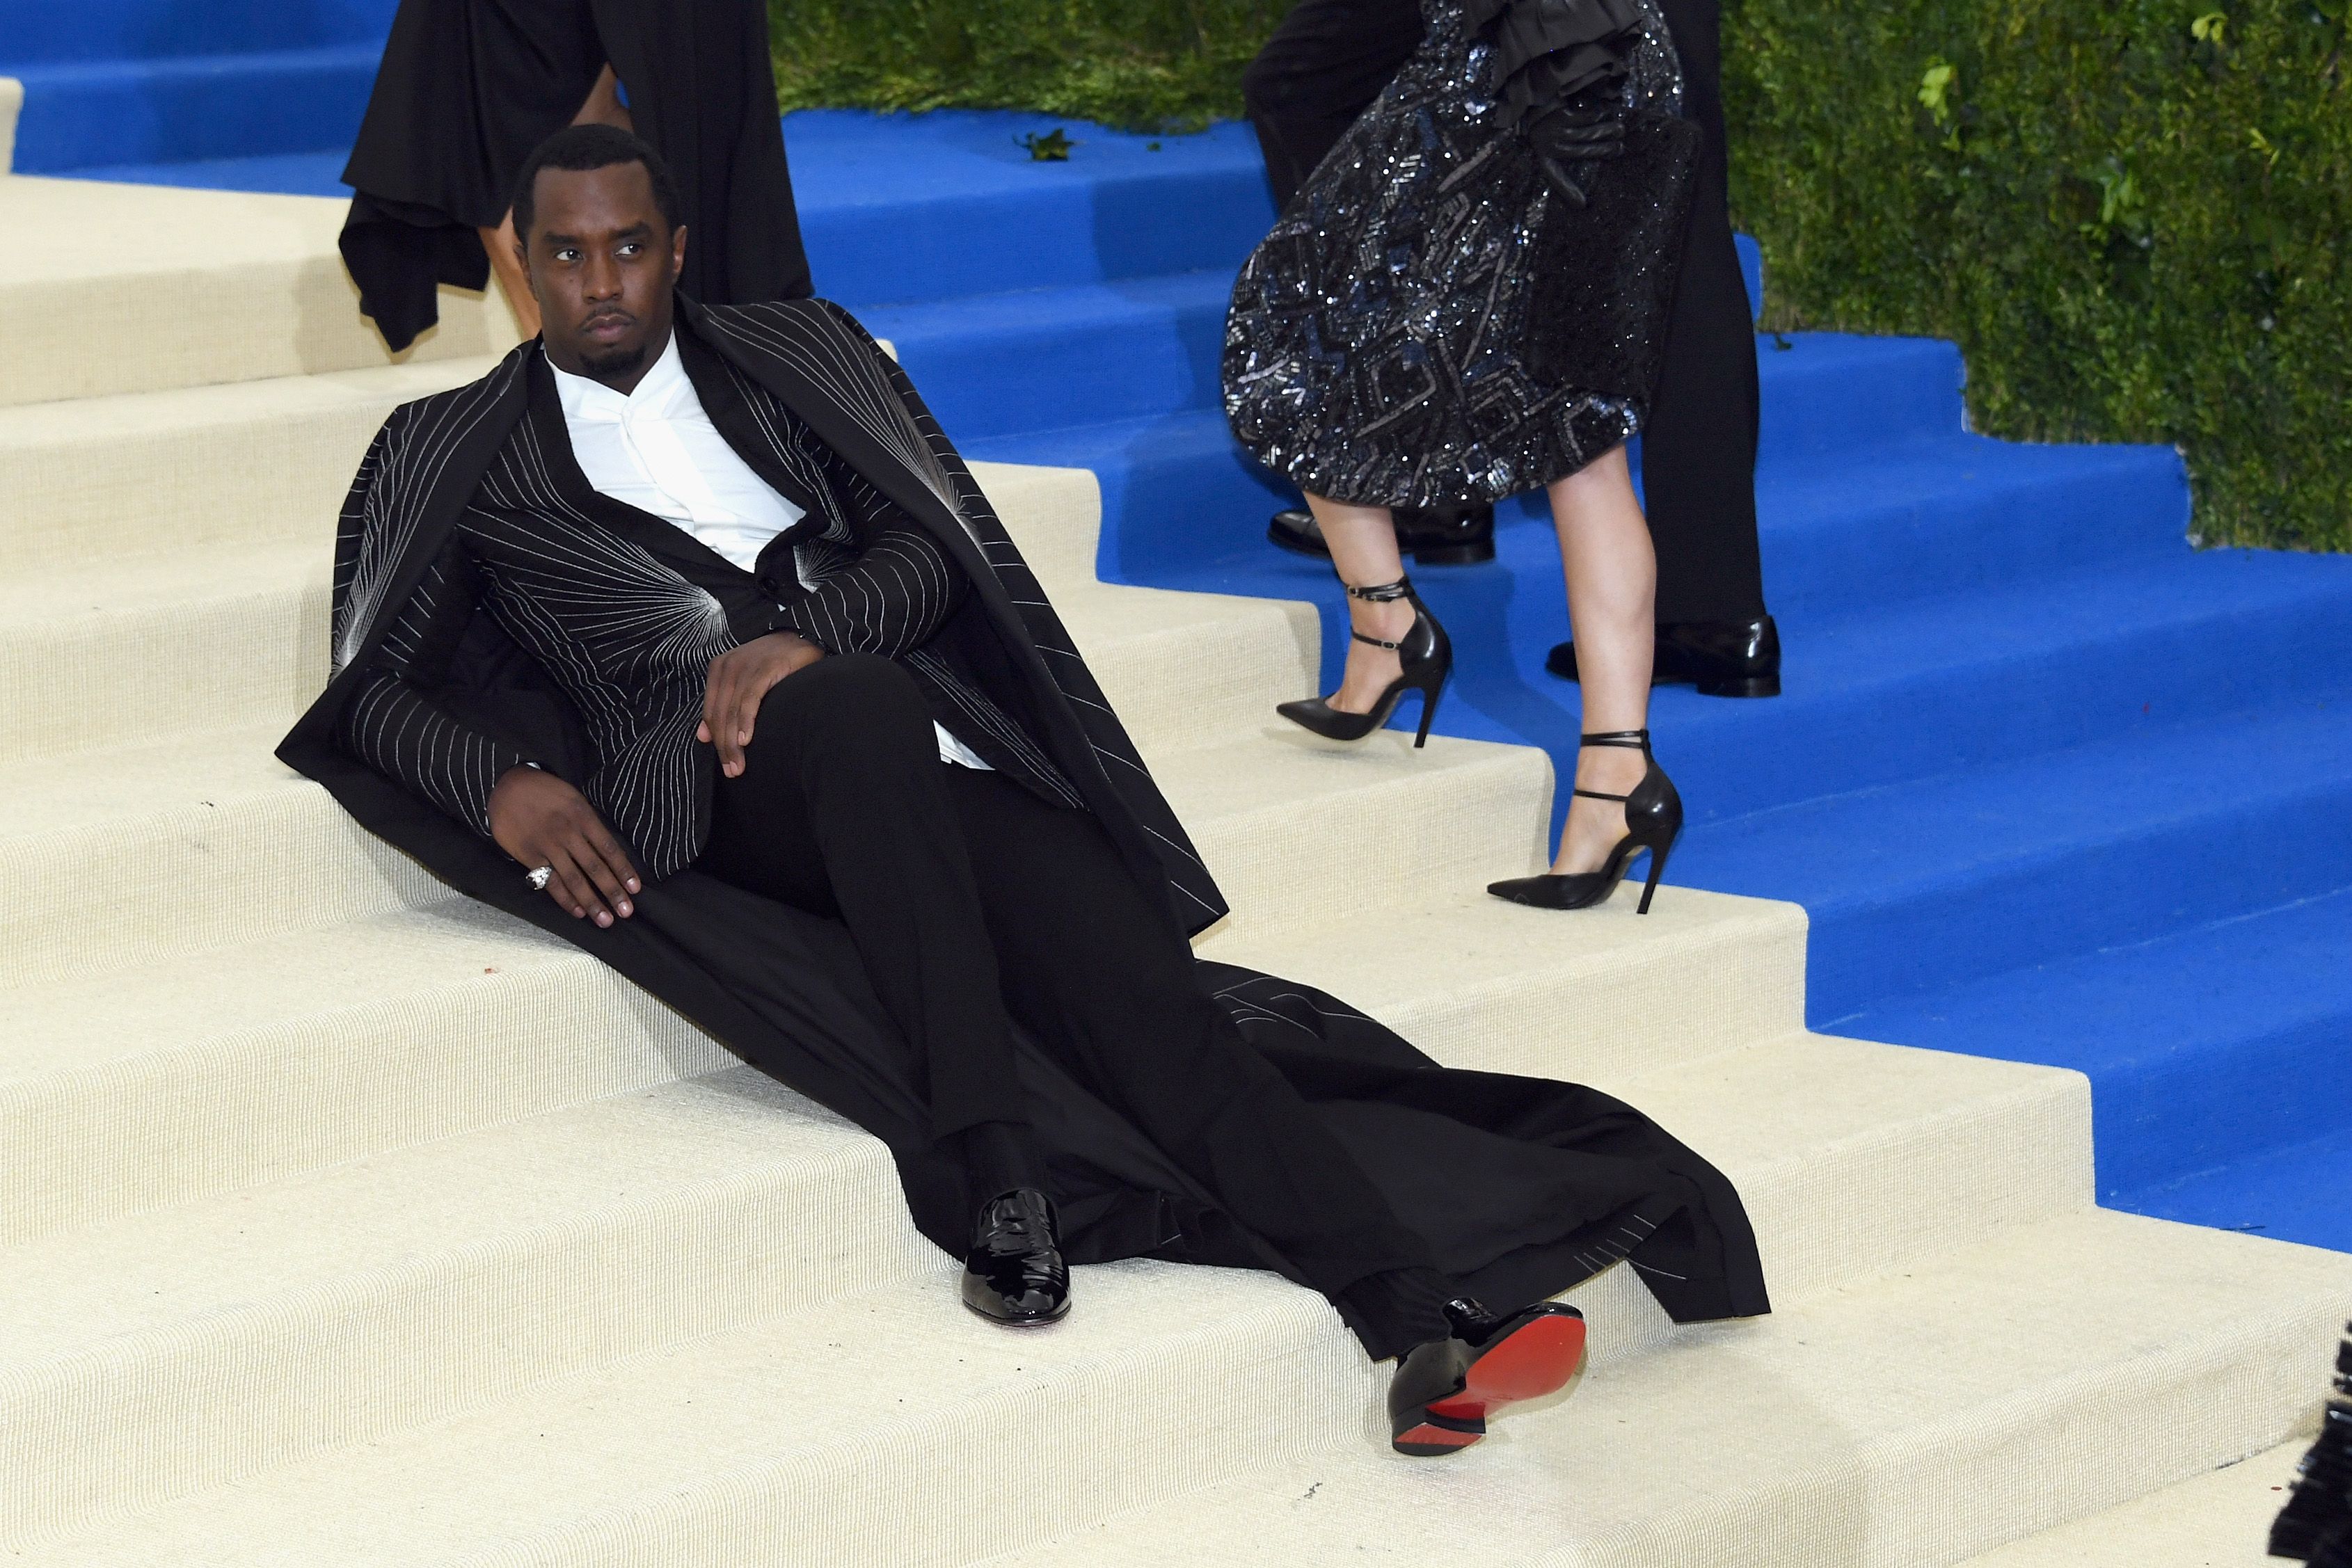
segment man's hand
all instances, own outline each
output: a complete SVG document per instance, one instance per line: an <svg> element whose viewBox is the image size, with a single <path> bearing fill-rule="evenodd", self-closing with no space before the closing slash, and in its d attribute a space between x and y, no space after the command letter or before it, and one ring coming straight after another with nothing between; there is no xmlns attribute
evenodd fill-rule
<svg viewBox="0 0 2352 1568"><path fill-rule="evenodd" d="M526 868L552 867L546 893L576 917L593 917L597 926L607 927L635 913L630 895L643 891L637 873L596 811L574 787L551 774L531 767L515 767L500 776L488 802L488 818L495 841Z"/></svg>
<svg viewBox="0 0 2352 1568"><path fill-rule="evenodd" d="M766 694L781 680L824 656L824 650L793 632L778 632L752 640L714 659L709 669L703 717L697 738L716 747L722 773L730 779L742 775L745 766L743 749L752 739L757 713Z"/></svg>

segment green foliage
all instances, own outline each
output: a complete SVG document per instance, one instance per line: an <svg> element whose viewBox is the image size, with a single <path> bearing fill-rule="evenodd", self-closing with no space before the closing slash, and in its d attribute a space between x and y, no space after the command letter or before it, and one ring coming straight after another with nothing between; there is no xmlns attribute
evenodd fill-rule
<svg viewBox="0 0 2352 1568"><path fill-rule="evenodd" d="M783 108L850 106L910 110L947 107L1028 109L1144 131L1198 130L1213 120L1240 115L1240 71L1286 8L1286 0L769 0L779 92Z"/></svg>
<svg viewBox="0 0 2352 1568"><path fill-rule="evenodd" d="M1766 248L1770 325L1931 334L1958 340L1969 356L1971 415L1979 428L2012 438L2174 442L2188 454L2204 539L2342 549L2352 541L2352 99L2346 84L2348 0L1727 0L1724 42L1737 218Z"/></svg>

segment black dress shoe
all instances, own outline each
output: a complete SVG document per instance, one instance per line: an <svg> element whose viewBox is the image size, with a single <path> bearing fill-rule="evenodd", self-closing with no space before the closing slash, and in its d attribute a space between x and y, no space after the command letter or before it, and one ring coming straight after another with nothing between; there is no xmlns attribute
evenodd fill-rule
<svg viewBox="0 0 2352 1568"><path fill-rule="evenodd" d="M1401 550L1423 566L1480 563L1495 559L1493 507L1488 505L1472 507L1435 509L1397 508L1392 512ZM1328 549L1311 511L1295 507L1274 514L1267 529L1268 541L1295 553L1328 559Z"/></svg>
<svg viewBox="0 0 2352 1568"><path fill-rule="evenodd" d="M1388 1394L1394 1449L1421 1458L1452 1453L1476 1442L1486 1434L1487 1418L1509 1405L1545 1396L1569 1385L1582 1372L1587 1354L1586 1327L1580 1313L1573 1307L1546 1301L1499 1318L1473 1300L1451 1301L1445 1310L1454 1332L1451 1337L1423 1343L1402 1358Z"/></svg>
<svg viewBox="0 0 2352 1568"><path fill-rule="evenodd" d="M1069 1311L1069 1276L1059 1249L1057 1218L1052 1201L1037 1190L1015 1188L987 1202L981 1210L961 1281L961 1301L971 1312L1012 1328L1040 1326L1060 1321Z"/></svg>
<svg viewBox="0 0 2352 1568"><path fill-rule="evenodd" d="M1653 685L1694 684L1700 695L1732 697L1768 697L1780 695L1780 648L1775 623L1769 615L1747 622L1693 622L1660 624L1655 630ZM1551 649L1545 664L1549 672L1570 682L1579 679L1573 642L1563 642Z"/></svg>

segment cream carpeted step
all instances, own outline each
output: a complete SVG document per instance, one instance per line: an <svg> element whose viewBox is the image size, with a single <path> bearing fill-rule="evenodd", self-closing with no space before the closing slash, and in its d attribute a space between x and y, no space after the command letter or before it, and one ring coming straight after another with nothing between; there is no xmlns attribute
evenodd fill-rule
<svg viewBox="0 0 2352 1568"><path fill-rule="evenodd" d="M109 730L150 738L227 726L290 723L323 685L327 674L331 534L321 531L309 545L177 550L136 560L103 560L15 573L0 591L0 762L89 747L101 715ZM1065 596L1067 626L1140 744L1160 754L1221 738L1271 719L1274 704L1305 693L1314 683L1316 622L1311 607L1280 601L1095 584Z"/></svg>
<svg viewBox="0 0 2352 1568"><path fill-rule="evenodd" d="M754 1562L950 1563L1001 1551L1023 1564L1295 1563L1394 1559L1461 1563L1843 1564L1923 1568L2200 1469L2258 1432L2283 1433L2307 1406L2352 1262L2086 1209L1754 1322L1687 1333L1662 1354L1601 1361L1572 1399L1520 1414L1473 1457L1415 1464L1379 1451L1374 1412L1381 1383L1314 1297L1270 1279L1136 1263L1085 1272L1081 1311L1052 1333L1013 1337L939 1310L950 1270L934 1263L917 1282L648 1354L530 1391L506 1405L189 1500L78 1540L18 1551L25 1564L541 1564L730 1568ZM2127 1445L2110 1437L2124 1423L2153 1428Z"/></svg>
<svg viewBox="0 0 2352 1568"><path fill-rule="evenodd" d="M325 682L331 535L308 549L173 550L134 561L110 560L13 574L0 589L0 763L103 747L124 737L145 741L234 726L289 722Z"/></svg>
<svg viewBox="0 0 2352 1568"><path fill-rule="evenodd" d="M830 1299L838 1291L911 1282L938 1255L913 1235L880 1146L745 1068L331 1166L286 1181L0 1249L0 1420L16 1437L0 1463L0 1542L32 1540L110 1507L161 1500L339 1443L357 1442L517 1394L532 1382ZM2084 1202L2088 1178L2080 1153L2086 1099L2074 1075L1803 1036L1720 1056L1642 1084L1644 1098L1683 1134L1712 1149L1748 1195L1778 1287L1797 1296L1978 1239L1991 1225L2042 1218ZM1615 1358L1665 1342L1670 1329L1623 1270L1582 1292ZM1906 1058L1898 1071L1866 1071L1887 1051ZM563 1051L562 1038L506 1049ZM1864 1202L1821 1203L1835 1191L1867 1195ZM1094 1301L1097 1271L1087 1272L1080 1300Z"/></svg>
<svg viewBox="0 0 2352 1568"><path fill-rule="evenodd" d="M325 681L333 507L338 501L320 501L300 542L192 542L150 518L148 545L132 557L62 549L80 520L72 516L28 538L62 562L11 572L0 592L0 761L89 747L96 714L116 730L149 738L197 729L290 720ZM1274 705L1311 688L1317 665L1316 615L1306 604L1101 584L1090 575L1099 504L1092 476L1081 471L998 468L989 474L1024 545L1034 549L1070 631L1139 741L1157 755L1265 722Z"/></svg>
<svg viewBox="0 0 2352 1568"><path fill-rule="evenodd" d="M1322 741L1271 717L1265 735L1154 759L1153 773L1240 919L1257 931L1301 930L1408 898L1525 873L1545 857L1550 770L1548 758L1532 748L1435 737L1422 750L1400 732L1383 731L1350 747Z"/></svg>
<svg viewBox="0 0 2352 1568"><path fill-rule="evenodd" d="M2281 1561L2265 1551L2270 1526L2284 1502L2306 1443L2296 1440L1969 1560L1964 1568L2278 1568Z"/></svg>
<svg viewBox="0 0 2352 1568"><path fill-rule="evenodd" d="M442 904L457 896L406 858L359 827L320 789L284 768L270 754L282 731L275 726L129 744L0 765L0 796L10 807L0 821L0 881L12 894L0 904L0 948L10 985L122 973L166 956L205 952L270 933L303 930L394 910Z"/></svg>
<svg viewBox="0 0 2352 1568"><path fill-rule="evenodd" d="M1451 884L1419 901L1402 892L1353 915L1337 911L1321 923L1273 933L1244 917L1197 944L1202 956L1250 966L1318 987L1382 1019L1435 1057L1501 1071L1618 1082L1736 1045L1800 1031L1803 1029L1806 915L1796 904L1664 886L1648 915L1635 915L1635 889L1626 883L1603 908L1570 914L1533 910L1493 898L1475 881Z"/></svg>
<svg viewBox="0 0 2352 1568"><path fill-rule="evenodd" d="M0 341L8 344L8 374L0 380L0 404L19 404L362 368L392 362L381 338L362 317L335 247L347 204L326 198L235 193L16 176L0 180L0 233L70 237L70 243L26 246L0 280ZM517 339L510 317L495 293L475 297L445 287L440 294L441 324L408 350L410 360L458 359L504 351Z"/></svg>
<svg viewBox="0 0 2352 1568"><path fill-rule="evenodd" d="M25 982L121 970L158 954L205 949L268 933L443 902L448 891L351 821L322 790L287 769L269 754L279 734L273 726L44 758L0 767L0 794L13 808L0 826L0 875L13 894L0 907L0 949L9 953L9 975ZM1378 908L1412 889L1480 884L1490 875L1516 874L1539 852L1549 763L1536 750L1454 740L1414 752L1404 737L1382 736L1351 751L1313 749L1279 737L1239 741L1166 758L1156 771L1211 867L1254 926L1302 926L1340 910ZM1254 776L1286 791L1271 798L1248 785Z"/></svg>
<svg viewBox="0 0 2352 1568"><path fill-rule="evenodd" d="M8 571L181 549L286 545L323 551L331 546L335 518L366 445L383 419L400 403L474 380L497 362L490 357L476 357L0 407L0 570ZM1098 498L1096 478L1087 471L980 464L974 473L1051 587L1092 580Z"/></svg>
<svg viewBox="0 0 2352 1568"><path fill-rule="evenodd" d="M2345 1257L2091 1209L2012 1230L1978 1249L1754 1322L1691 1332L1664 1354L1594 1373L1570 1399L1521 1414L1473 1454L1441 1463L1394 1460L1366 1441L1260 1467L1236 1481L1156 1504L1002 1559L1031 1568L1137 1568L1381 1562L1634 1568L1738 1563L1743 1568L1939 1568L2011 1538L2135 1497L2283 1437L2305 1417L2324 1372L2352 1267Z"/></svg>
<svg viewBox="0 0 2352 1568"><path fill-rule="evenodd" d="M0 988L13 1042L0 1068L0 1244L265 1182L341 1160L498 1124L722 1067L734 1059L689 1026L568 943L462 900L268 935L232 946L156 952L134 967ZM1540 1071L1612 1085L1797 1030L1783 998L1801 977L1802 945L1759 937L1759 910L1785 931L1786 907L1687 892L1638 922L1621 904L1568 930L1536 913L1496 903L1477 980L1496 996L1493 1028L1464 1007L1454 968L1399 969L1374 995L1341 990L1450 1062L1499 1071ZM1515 992L1536 999L1633 997L1641 1007L1547 1023L1499 999ZM1665 985L1691 967L1755 975L1753 993Z"/></svg>
<svg viewBox="0 0 2352 1568"><path fill-rule="evenodd" d="M0 77L0 175L6 175L12 165L16 127L23 102L23 85L19 79L9 77Z"/></svg>
<svg viewBox="0 0 2352 1568"><path fill-rule="evenodd" d="M0 990L0 1006L11 1021L0 1070L0 1246L43 1238L82 1225L263 1184L335 1163L728 1068L735 1059L685 1020L572 946L484 906L460 901L269 936L226 948L158 954L131 970Z"/></svg>
<svg viewBox="0 0 2352 1568"><path fill-rule="evenodd" d="M472 381L496 361L474 358L0 408L0 493L9 503L0 517L0 572L154 554L158 551L286 545L324 551L331 548L336 517L368 442L397 404Z"/></svg>

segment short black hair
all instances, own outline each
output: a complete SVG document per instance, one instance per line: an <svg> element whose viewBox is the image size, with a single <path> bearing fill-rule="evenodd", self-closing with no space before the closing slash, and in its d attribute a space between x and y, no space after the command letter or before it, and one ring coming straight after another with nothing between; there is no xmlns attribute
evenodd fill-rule
<svg viewBox="0 0 2352 1568"><path fill-rule="evenodd" d="M544 140L527 158L519 175L511 204L515 232L527 246L535 213L534 186L540 172L551 168L572 172L583 172L634 162L641 163L646 169L655 203L669 233L677 227L679 204L675 183L659 155L635 135L614 126L590 123L568 126Z"/></svg>

